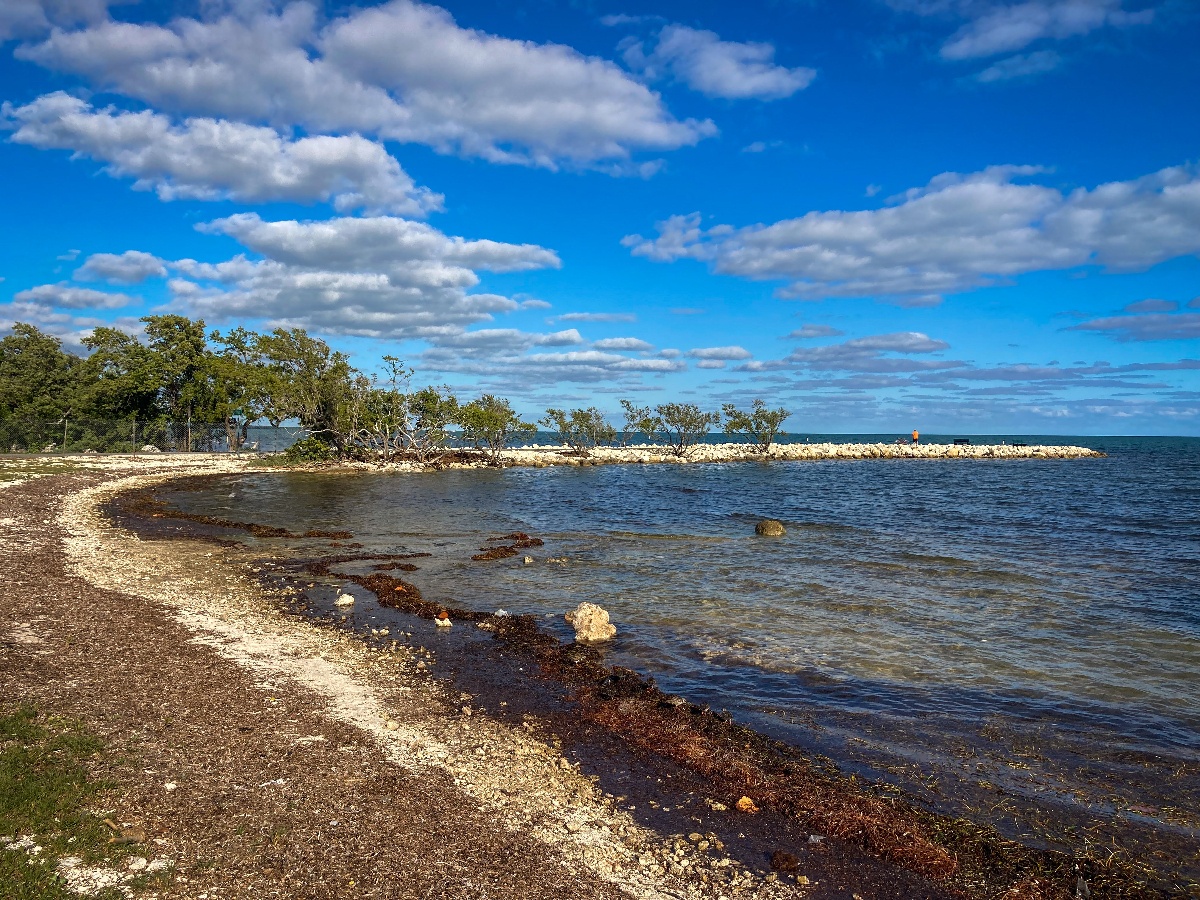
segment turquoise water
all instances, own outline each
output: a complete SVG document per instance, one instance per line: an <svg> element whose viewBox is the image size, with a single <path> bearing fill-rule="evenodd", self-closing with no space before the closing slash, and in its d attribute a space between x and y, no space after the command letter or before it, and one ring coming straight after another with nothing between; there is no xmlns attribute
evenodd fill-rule
<svg viewBox="0 0 1200 900"><path fill-rule="evenodd" d="M609 661L652 674L665 689L723 709L764 730L832 757L842 766L901 786L946 811L974 815L982 792L999 791L1003 801L984 817L1010 832L1047 839L1033 808L1057 817L1093 817L1144 841L1146 832L1194 843L1200 792L1200 438L1028 438L1005 436L1005 440L1082 444L1110 454L1103 459L1006 461L896 460L676 466L623 466L442 472L416 476L249 475L215 489L173 497L185 509L293 528L345 528L378 552L427 551L435 555L408 577L431 598L454 598L463 605L545 615L547 627L569 636L560 614L584 599L603 604L620 631ZM486 538L517 529L546 539L530 566L517 559L475 564L468 559ZM762 516L783 520L789 532L781 539L757 538L753 526Z"/></svg>

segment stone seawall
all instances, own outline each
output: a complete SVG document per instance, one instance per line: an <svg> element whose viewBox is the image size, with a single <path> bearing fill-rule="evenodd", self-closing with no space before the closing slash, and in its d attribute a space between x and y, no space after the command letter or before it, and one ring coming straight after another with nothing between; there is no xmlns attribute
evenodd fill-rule
<svg viewBox="0 0 1200 900"><path fill-rule="evenodd" d="M594 448L587 457L565 454L567 448L541 445L507 451L503 457L508 464L531 466L616 464L621 463L718 462L776 460L888 459L1070 459L1104 457L1103 453L1081 446L920 444L868 443L774 444L765 457L753 444L699 444L691 446L684 458L677 457L666 446L608 447Z"/></svg>

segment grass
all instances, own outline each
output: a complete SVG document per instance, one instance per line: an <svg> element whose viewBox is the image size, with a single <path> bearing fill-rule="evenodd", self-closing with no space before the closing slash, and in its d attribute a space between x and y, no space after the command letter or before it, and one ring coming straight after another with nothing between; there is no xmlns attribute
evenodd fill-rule
<svg viewBox="0 0 1200 900"><path fill-rule="evenodd" d="M21 480L40 476L62 474L77 471L77 466L70 462L50 459L45 460L37 459L6 459L0 456L0 483L8 481Z"/></svg>
<svg viewBox="0 0 1200 900"><path fill-rule="evenodd" d="M56 864L62 856L78 856L88 865L106 864L124 872L124 860L137 853L136 849L110 843L111 832L90 808L107 785L89 777L86 760L103 750L102 744L69 720L40 716L32 706L25 705L0 715L0 835L18 839L29 835L41 849L40 853L0 846L0 894L8 900L75 900L76 896L56 873ZM114 887L94 895L102 900L124 898Z"/></svg>

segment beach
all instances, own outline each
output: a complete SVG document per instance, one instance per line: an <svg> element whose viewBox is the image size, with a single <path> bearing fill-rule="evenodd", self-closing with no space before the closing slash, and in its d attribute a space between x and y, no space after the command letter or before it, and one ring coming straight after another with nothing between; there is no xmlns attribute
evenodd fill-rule
<svg viewBox="0 0 1200 900"><path fill-rule="evenodd" d="M603 722L632 749L621 765L649 773L648 783L676 776L685 790L662 789L641 808L606 787L614 766L584 752L608 741L581 737L564 718L503 709L522 704L494 684L466 694L440 676L433 641L368 640L290 613L286 581L267 578L261 553L208 535L154 541L113 523L105 511L113 498L182 477L226 476L246 471L247 462L226 456L85 457L25 463L29 477L0 489L6 555L22 576L5 583L3 604L10 628L4 693L85 721L136 763L99 763L120 786L117 814L145 831L154 851L177 875L164 889L165 896L248 896L282 890L288 896L932 897L993 892L993 884L972 893L951 865L914 866L912 857L890 855L860 836L830 837L781 812L788 797L773 783L781 808L740 813L728 793L695 795L706 779L681 770L678 757L650 765L628 722L660 725L641 711L672 705L633 678L630 695L598 703L589 724ZM1061 896L1068 880L1043 885L1025 878L1008 896Z"/></svg>

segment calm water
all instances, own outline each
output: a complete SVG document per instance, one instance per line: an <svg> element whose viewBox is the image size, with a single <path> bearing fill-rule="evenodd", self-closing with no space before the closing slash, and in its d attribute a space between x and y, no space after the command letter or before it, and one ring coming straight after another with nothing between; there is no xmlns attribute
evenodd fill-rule
<svg viewBox="0 0 1200 900"><path fill-rule="evenodd" d="M653 674L663 688L729 711L760 728L833 757L845 767L898 784L949 811L981 815L1008 831L1044 837L1053 830L1042 818L1076 814L1115 824L1195 840L1200 792L1200 438L1042 438L1045 443L1078 443L1108 452L1106 459L1063 461L886 461L530 469L403 476L252 475L218 488L174 497L184 508L295 528L346 527L370 548L434 552L410 578L431 598L454 597L465 605L547 615L547 627L568 635L560 614L583 599L603 604L620 630L609 661ZM547 540L532 566L517 560L473 564L469 558L485 537L524 530ZM753 524L767 516L784 520L789 534L779 540L754 537Z"/></svg>

